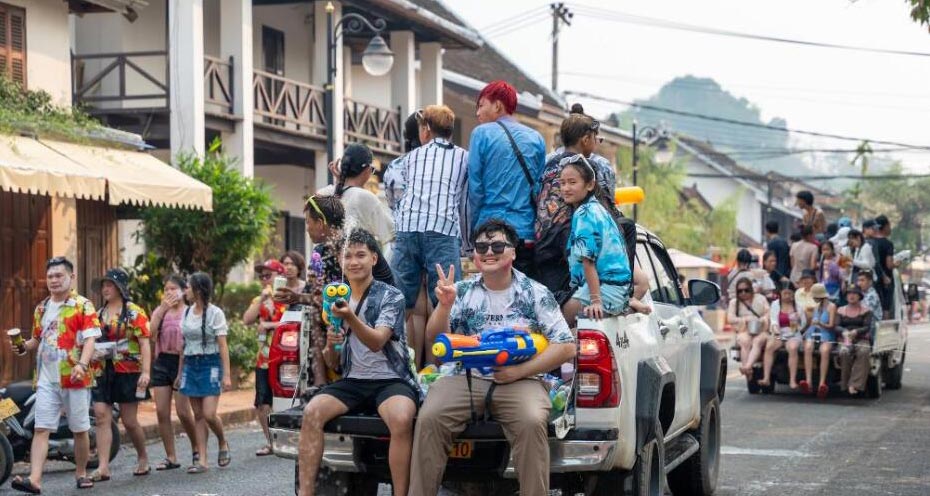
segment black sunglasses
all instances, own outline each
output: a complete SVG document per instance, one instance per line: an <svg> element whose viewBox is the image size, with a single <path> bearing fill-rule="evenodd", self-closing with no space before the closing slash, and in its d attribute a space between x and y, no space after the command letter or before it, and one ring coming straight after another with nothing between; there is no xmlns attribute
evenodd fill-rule
<svg viewBox="0 0 930 496"><path fill-rule="evenodd" d="M502 254L506 248L514 247L511 243L500 241L490 242L492 243L484 242L475 242L475 249L476 253L481 254L486 254L489 247L494 254Z"/></svg>
<svg viewBox="0 0 930 496"><path fill-rule="evenodd" d="M743 293L751 293L754 291L750 288L738 288L737 291L738 294Z"/></svg>

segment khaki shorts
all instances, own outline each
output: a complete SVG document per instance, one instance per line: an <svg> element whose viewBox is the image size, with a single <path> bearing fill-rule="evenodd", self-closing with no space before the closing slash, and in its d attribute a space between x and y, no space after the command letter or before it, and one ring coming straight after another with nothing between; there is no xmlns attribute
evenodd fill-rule
<svg viewBox="0 0 930 496"><path fill-rule="evenodd" d="M57 431L62 411L66 415L69 428L74 434L89 431L90 427L89 412L91 396L91 389L63 389L57 384L44 384L40 383L37 387L35 406L35 427L39 429L46 429L52 431Z"/></svg>

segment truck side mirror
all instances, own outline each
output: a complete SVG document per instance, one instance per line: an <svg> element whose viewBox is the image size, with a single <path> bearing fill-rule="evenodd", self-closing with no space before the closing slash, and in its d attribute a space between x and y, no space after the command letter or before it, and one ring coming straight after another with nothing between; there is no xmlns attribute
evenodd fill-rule
<svg viewBox="0 0 930 496"><path fill-rule="evenodd" d="M720 289L718 285L709 281L700 279L693 279L688 281L688 292L690 296L690 305L703 306L712 305L716 303L720 300Z"/></svg>

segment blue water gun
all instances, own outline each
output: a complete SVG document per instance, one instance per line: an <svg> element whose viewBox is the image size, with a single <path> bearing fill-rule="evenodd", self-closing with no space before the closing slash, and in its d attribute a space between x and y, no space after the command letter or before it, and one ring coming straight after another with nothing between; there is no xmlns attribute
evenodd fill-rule
<svg viewBox="0 0 930 496"><path fill-rule="evenodd" d="M527 361L543 351L548 345L547 339L541 334L507 328L484 331L479 335L470 336L448 333L440 334L434 343L432 349L434 355L443 362L459 361L466 368L476 368L485 374L490 373L492 367L512 365Z"/></svg>
<svg viewBox="0 0 930 496"><path fill-rule="evenodd" d="M323 295L322 314L323 321L327 325L331 325L334 333L341 333L342 319L332 315L332 305L339 307L347 304L347 300L351 295L351 291L350 286L344 283L332 283L327 285L323 288L322 297ZM341 352L342 345L336 345L336 351Z"/></svg>

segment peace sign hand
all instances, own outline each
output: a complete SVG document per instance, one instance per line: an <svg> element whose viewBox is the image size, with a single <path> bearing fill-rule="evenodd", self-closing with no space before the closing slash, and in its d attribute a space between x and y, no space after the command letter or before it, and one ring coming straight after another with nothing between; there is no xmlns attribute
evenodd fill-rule
<svg viewBox="0 0 930 496"><path fill-rule="evenodd" d="M436 264L438 279L435 290L435 294L441 306L451 307L454 303L456 297L455 274L455 270L454 266L450 265L448 275L443 270L439 264Z"/></svg>

